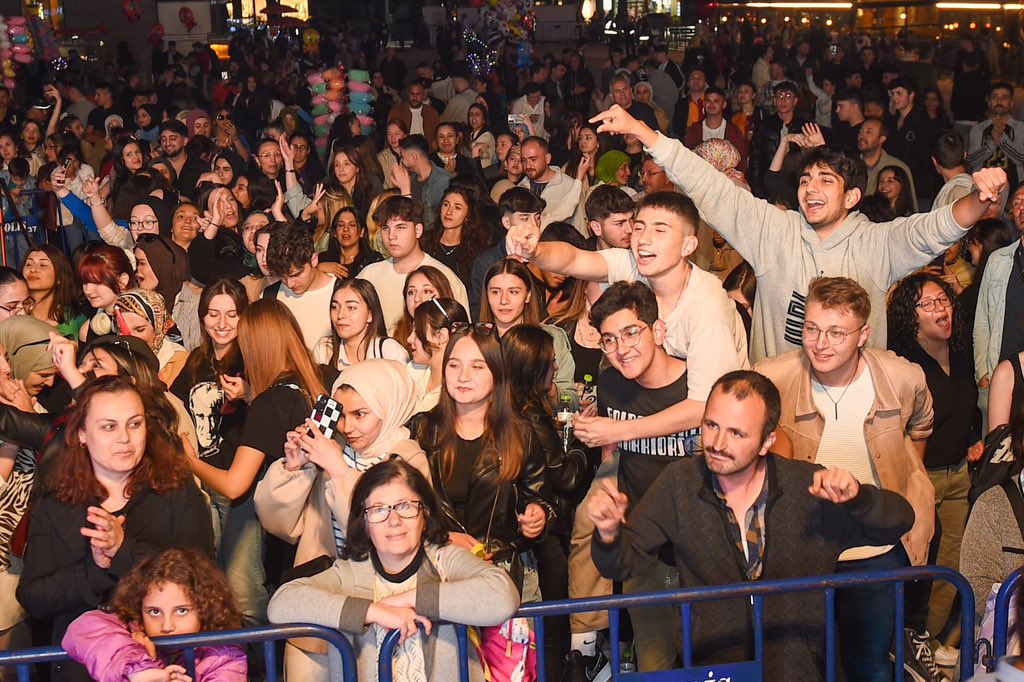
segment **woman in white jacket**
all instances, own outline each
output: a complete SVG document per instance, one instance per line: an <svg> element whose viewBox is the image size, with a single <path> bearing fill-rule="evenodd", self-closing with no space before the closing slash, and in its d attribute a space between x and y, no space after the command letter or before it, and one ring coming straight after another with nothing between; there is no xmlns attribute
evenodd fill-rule
<svg viewBox="0 0 1024 682"><path fill-rule="evenodd" d="M297 546L295 566L326 555L332 559L339 557L346 544L348 520L353 490L364 471L396 454L429 478L429 471L425 454L404 425L414 412L416 402L414 384L403 364L387 359L369 359L345 369L332 387L332 395L342 406L342 414L337 425L338 441L325 437L310 419L289 433L284 448L285 457L274 462L256 488L254 499L257 515L267 531ZM285 666L289 679L327 680L326 644L313 640L290 641L285 653Z"/></svg>
<svg viewBox="0 0 1024 682"><path fill-rule="evenodd" d="M505 571L449 543L438 504L427 477L398 457L393 457L368 469L355 485L347 527L349 533L343 555L328 571L286 583L275 594L267 610L272 623L307 622L340 629L351 637L356 653L360 680L376 680L379 650L389 630L400 629L402 637L394 652L393 671L396 682L432 682L458 679L459 657L453 625L432 627L432 619L482 626L497 626L512 616L519 606L518 591ZM470 678L477 681L484 677L474 651L470 652ZM340 663L332 649L331 669L338 670Z"/></svg>

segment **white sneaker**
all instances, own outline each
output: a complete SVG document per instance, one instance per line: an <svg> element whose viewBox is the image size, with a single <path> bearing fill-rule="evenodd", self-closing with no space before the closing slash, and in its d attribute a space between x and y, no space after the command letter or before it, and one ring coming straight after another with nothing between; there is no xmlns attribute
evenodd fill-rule
<svg viewBox="0 0 1024 682"><path fill-rule="evenodd" d="M946 645L941 645L933 654L933 658L936 664L946 668L955 667L959 661L959 649Z"/></svg>

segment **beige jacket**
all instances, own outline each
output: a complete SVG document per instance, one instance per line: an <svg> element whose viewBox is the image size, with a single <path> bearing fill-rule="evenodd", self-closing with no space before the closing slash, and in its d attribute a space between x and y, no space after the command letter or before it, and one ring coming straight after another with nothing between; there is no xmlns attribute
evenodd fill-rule
<svg viewBox="0 0 1024 682"><path fill-rule="evenodd" d="M933 405L922 369L917 365L886 351L864 347L862 355L871 373L877 397L864 423L865 440L882 488L903 495L912 506L916 516L914 526L901 539L913 566L927 564L928 546L934 532L934 488L924 468L922 459L913 442L926 440L932 433ZM794 351L758 362L754 369L774 381L782 397L780 427L792 441L795 459L815 462L825 423L814 402L812 394L810 366L802 351Z"/></svg>

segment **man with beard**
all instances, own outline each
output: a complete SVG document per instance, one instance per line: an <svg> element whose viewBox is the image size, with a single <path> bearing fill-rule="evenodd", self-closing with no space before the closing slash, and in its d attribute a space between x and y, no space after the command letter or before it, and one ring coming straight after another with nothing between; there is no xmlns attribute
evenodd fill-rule
<svg viewBox="0 0 1024 682"><path fill-rule="evenodd" d="M580 181L565 174L556 166L551 166L551 157L547 141L540 137L535 136L525 139L521 146L521 155L526 176L520 181L519 186L529 189L547 203L542 218L542 228L554 222L567 221L575 214L582 192L582 185Z"/></svg>
<svg viewBox="0 0 1024 682"><path fill-rule="evenodd" d="M758 278L758 298L755 306L750 352L753 361L801 347L806 288L814 276L851 276L868 289L872 304L870 346L885 347L885 299L889 286L939 256L982 217L990 204L997 202L1007 183L1003 169L983 168L972 176L977 190L944 208L877 225L855 210L868 180L864 162L849 150L826 145L809 150L802 158L798 190L799 211L784 211L750 194L680 143L646 127L617 106L593 118L600 123L598 133L636 134L652 158L668 172L670 178L691 198L705 220L727 240L753 268Z"/></svg>
<svg viewBox="0 0 1024 682"><path fill-rule="evenodd" d="M173 167L177 178L174 188L194 201L196 197L196 188L199 176L207 170L204 163L200 160L190 158L185 151L185 146L188 136L186 125L175 119L162 124L159 137L160 151Z"/></svg>
<svg viewBox="0 0 1024 682"><path fill-rule="evenodd" d="M830 574L840 553L849 546L897 542L913 522L913 511L899 495L859 483L850 472L789 460L772 453L782 406L778 390L764 375L742 370L724 375L714 385L701 421L704 456L678 458L663 470L640 500L631 497L606 478L586 508L596 529L591 542L594 561L603 576L624 581L649 570L659 557L668 554L679 574L679 587L695 587ZM764 671L766 680L824 679L824 601L815 593L792 593L764 600ZM749 597L693 604L693 659L696 666L751 659L754 646ZM769 541L773 551L766 557L765 548Z"/></svg>
<svg viewBox="0 0 1024 682"><path fill-rule="evenodd" d="M991 86L988 97L988 118L972 126L968 136L968 168L973 171L983 167L999 166L1006 169L1013 185L1024 179L1024 123L1013 118L1010 113L1013 102L1013 87L1010 83L999 81Z"/></svg>

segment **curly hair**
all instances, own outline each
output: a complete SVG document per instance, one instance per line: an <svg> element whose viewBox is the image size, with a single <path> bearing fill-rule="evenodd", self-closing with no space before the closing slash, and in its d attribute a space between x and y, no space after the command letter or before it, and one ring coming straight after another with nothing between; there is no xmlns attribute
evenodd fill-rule
<svg viewBox="0 0 1024 682"><path fill-rule="evenodd" d="M110 494L96 476L90 456L79 437L94 401L103 399L106 394L133 393L145 404L143 394L135 385L131 377L114 376L95 379L86 384L68 418L63 449L59 456L55 473L49 482L49 487L60 501L72 505L83 505L104 499ZM146 424L146 451L131 473L125 491L126 497L132 497L148 485L156 494L163 495L182 488L189 481L191 476L179 436L160 423L152 409L145 412Z"/></svg>
<svg viewBox="0 0 1024 682"><path fill-rule="evenodd" d="M394 482L405 483L422 502L421 512L425 518L422 540L440 546L446 545L449 540L438 501L433 489L424 475L397 455L393 456L371 467L364 472L353 488L348 523L348 535L340 558L361 561L366 560L373 548L369 535L365 514L366 501L376 488Z"/></svg>
<svg viewBox="0 0 1024 682"><path fill-rule="evenodd" d="M477 196L475 192L465 187L449 186L445 191L436 211L434 227L424 233L420 240L422 249L427 253L437 257L441 249L441 239L445 231L441 220L445 201L449 196L458 195L465 202L467 210L466 218L461 229L460 243L462 247L457 254L457 265L460 273L470 273L478 255L488 246L484 228L481 224Z"/></svg>
<svg viewBox="0 0 1024 682"><path fill-rule="evenodd" d="M953 323L951 336L949 342L951 350L959 353L964 349L963 342L962 315L958 314L958 299L950 285L934 275L919 272L909 276L898 282L890 294L887 306L888 334L888 348L903 357L920 348L917 338L919 328L917 304L924 286L928 282L938 285L954 304L951 313Z"/></svg>
<svg viewBox="0 0 1024 682"><path fill-rule="evenodd" d="M232 589L220 568L209 558L195 549L172 548L153 553L144 559L120 579L110 603L111 610L126 624L142 623L142 602L152 588L172 584L180 586L191 600L203 631L212 631L236 629L242 627L242 613L237 605Z"/></svg>

